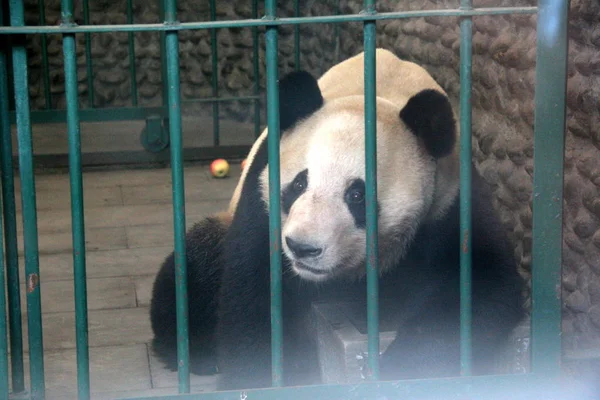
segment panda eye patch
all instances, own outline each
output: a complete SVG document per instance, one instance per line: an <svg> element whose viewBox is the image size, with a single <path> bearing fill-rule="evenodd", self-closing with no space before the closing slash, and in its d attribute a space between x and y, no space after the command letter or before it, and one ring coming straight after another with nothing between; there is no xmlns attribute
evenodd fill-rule
<svg viewBox="0 0 600 400"><path fill-rule="evenodd" d="M297 193L302 193L306 188L306 175L299 174L295 179L292 184L293 190Z"/></svg>
<svg viewBox="0 0 600 400"><path fill-rule="evenodd" d="M282 211L288 214L292 206L297 199L306 191L308 184L308 171L307 168L296 175L293 181L284 187L281 194L281 199Z"/></svg>
<svg viewBox="0 0 600 400"><path fill-rule="evenodd" d="M361 179L352 180L344 192L344 200L353 219L357 228L364 229L366 225L365 203L364 199L365 193L365 182Z"/></svg>
<svg viewBox="0 0 600 400"><path fill-rule="evenodd" d="M364 202L365 190L365 185L361 178L353 181L346 191L345 196L345 201L349 204L358 204Z"/></svg>
<svg viewBox="0 0 600 400"><path fill-rule="evenodd" d="M357 189L353 189L353 190L349 192L348 197L349 202L355 203L359 203L363 201L364 199L364 194L361 190Z"/></svg>

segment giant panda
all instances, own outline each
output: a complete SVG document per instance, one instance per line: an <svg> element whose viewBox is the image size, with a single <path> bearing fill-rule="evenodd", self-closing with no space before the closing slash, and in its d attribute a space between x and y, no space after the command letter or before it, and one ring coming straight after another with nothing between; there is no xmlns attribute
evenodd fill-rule
<svg viewBox="0 0 600 400"><path fill-rule="evenodd" d="M377 155L380 297L392 301L394 312L402 316L395 339L380 357L381 379L399 379L459 376L459 287L460 263L458 126L447 94L420 65L401 60L388 50L376 49ZM305 71L293 72L279 81L280 100L281 232L283 271L283 375L285 386L320 382L315 330L311 320L311 304L317 300L366 299L366 251L363 52L336 65L317 80ZM271 383L270 255L268 206L269 200L266 129L254 144L225 216L207 218L190 231L187 239L189 279L189 323L192 372L201 373L218 372L218 390L268 387ZM495 355L501 350L508 336L525 315L522 303L523 281L517 270L512 248L492 206L490 189L473 167L472 210L473 366L475 374L491 373ZM155 280L151 310L155 350L174 369L176 348L173 264L171 253Z"/></svg>

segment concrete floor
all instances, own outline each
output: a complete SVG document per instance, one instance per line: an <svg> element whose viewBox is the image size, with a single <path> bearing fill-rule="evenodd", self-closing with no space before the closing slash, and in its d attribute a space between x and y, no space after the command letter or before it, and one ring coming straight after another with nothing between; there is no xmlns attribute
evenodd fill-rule
<svg viewBox="0 0 600 400"><path fill-rule="evenodd" d="M154 357L148 344L152 336L148 312L154 276L163 260L173 249L171 191L171 170L164 169L91 172L83 173L86 233L91 387L94 400L145 395L177 394L177 373L168 372ZM67 174L36 175L41 282L47 399L76 399L76 367L70 201L69 181ZM239 176L240 168L238 164L231 166L230 178L216 179L210 177L207 166L185 167L186 201L186 220L188 227L201 218L215 212L225 210ZM214 377L191 376L193 391L214 391ZM20 201L17 197L21 283L24 282L24 269ZM27 315L23 314L26 374L28 374ZM24 288L22 284L22 309L26 311Z"/></svg>

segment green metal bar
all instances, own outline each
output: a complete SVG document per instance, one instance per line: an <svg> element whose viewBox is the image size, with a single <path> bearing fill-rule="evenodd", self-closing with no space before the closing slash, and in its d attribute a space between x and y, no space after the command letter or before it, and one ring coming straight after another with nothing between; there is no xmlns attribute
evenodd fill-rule
<svg viewBox="0 0 600 400"><path fill-rule="evenodd" d="M181 102L183 104L199 103L208 102L226 102L233 101L252 100L256 100L261 98L257 93L256 95L234 96L223 97L225 96L217 97L203 98L195 99L189 99Z"/></svg>
<svg viewBox="0 0 600 400"><path fill-rule="evenodd" d="M255 34L255 53L257 61L258 26L266 26L269 170L270 190L271 303L273 386L282 386L281 274L279 188L279 129L277 51L277 25L294 24L296 33L299 23L364 21L365 69L365 135L367 222L367 271L369 367L373 380L378 378L379 331L378 324L376 178L375 21L423 16L462 16L461 26L461 221L462 246L461 260L461 374L471 374L471 283L470 279L471 227L470 203L471 163L471 80L472 16L537 12L535 7L471 9L471 0L461 0L461 9L376 14L373 0L365 0L365 12L355 15L276 19L276 0L267 0L264 20L258 20L256 15L250 20L179 24L176 20L175 0L165 0L165 24L114 25L71 27L72 15L65 16L65 10L72 10L72 0L63 0L63 24L59 27L0 27L0 34L23 33L65 33L64 48L70 146L72 204L82 200L81 168L74 33L118 31L134 32L143 30L160 31L165 37L166 84L169 106L175 235L179 376L179 392L189 392L188 341L187 332L187 278L185 258L185 212L182 157L180 96L177 31L185 29L211 29L211 36L221 27L252 27ZM560 291L562 228L562 187L564 147L568 1L541 0L539 4L534 168L532 366L535 374L554 376L560 369ZM33 399L44 398L43 355L34 175L32 167L31 122L27 92L26 48L18 45L13 51L14 79L23 205L23 218L26 252L26 266L32 393ZM339 385L292 388L307 394L332 396L350 393L355 397L360 393L431 394L431 381L350 386ZM469 377L440 381L445 392L474 394L479 391L489 397L490 386L497 384L508 390L524 384L528 386L539 380L536 376L526 375L523 379L519 376L493 377ZM72 208L74 248L83 245L83 203ZM81 258L74 249L76 305L86 307L78 299L78 282L83 275L83 297L85 297L85 247ZM23 4L16 0L11 0L11 25L24 25ZM291 389L278 392L265 390L243 392L244 398L265 398L280 397ZM3 197L5 192L6 159L10 160L3 145ZM201 398L228 398L229 394L203 394ZM89 374L86 392L80 392L80 399L89 396ZM7 235L8 273L11 268ZM240 398L240 392L231 392L231 398ZM556 85L557 78L564 79L565 85ZM81 230L74 225L79 217ZM79 338L78 334L78 374L79 370ZM11 283L8 276L9 298ZM88 4L84 1L84 14Z"/></svg>
<svg viewBox="0 0 600 400"><path fill-rule="evenodd" d="M179 393L189 393L190 389L189 362L188 318L187 271L185 237L186 232L185 219L185 198L183 164L182 157L183 152L180 92L178 33L174 31L166 31L166 50L167 72L170 136L171 164L172 171L175 255L176 293L177 347ZM165 12L165 24L174 24L176 20L177 5L175 0L164 0Z"/></svg>
<svg viewBox="0 0 600 400"><path fill-rule="evenodd" d="M379 307L378 264L379 260L378 253L378 224L377 201L377 144L376 91L376 22L372 20L364 22L364 79L365 101L365 172L366 238L367 312L368 354L368 377L375 380L379 379ZM364 0L364 13L371 15L376 14L375 0Z"/></svg>
<svg viewBox="0 0 600 400"><path fill-rule="evenodd" d="M116 164L120 165L153 164L168 164L170 160L170 155L169 151L165 150L158 153L154 153L143 150L133 151L95 152L85 153L85 166L104 166ZM190 161L210 162L217 158L223 158L231 160L240 160L246 157L251 147L250 145L234 145L214 147L210 146L202 147L186 147L183 152L183 160ZM64 154L41 154L34 157L35 166L39 168L61 168L68 167L69 163L68 156Z"/></svg>
<svg viewBox="0 0 600 400"><path fill-rule="evenodd" d="M334 57L334 62L338 62L340 58L340 24L335 24L334 27L335 44ZM341 7L340 0L336 0L336 14L334 15L338 16L341 15Z"/></svg>
<svg viewBox="0 0 600 400"><path fill-rule="evenodd" d="M218 55L217 48L218 44L217 39L217 29L210 30L211 44L211 55L212 67L211 71L212 95L214 98L218 98ZM218 146L220 142L219 103L214 101L213 106L213 142L214 146ZM210 17L211 21L216 21L216 4L215 0L210 0L209 4L210 10Z"/></svg>
<svg viewBox="0 0 600 400"><path fill-rule="evenodd" d="M497 7L493 8L476 8L468 11L456 9L406 11L378 13L374 16L370 16L362 14L352 14L332 16L317 16L293 18L261 19L251 19L230 21L198 22L178 23L172 26L167 26L163 24L141 24L129 25L125 24L103 25L68 27L47 26L41 27L30 26L24 27L0 27L0 34L62 33L103 32L154 31L211 29L226 28L239 28L257 26L274 26L304 24L335 23L348 22L362 22L372 19L376 20L403 19L424 17L463 16L474 16L520 14L533 14L537 13L537 7Z"/></svg>
<svg viewBox="0 0 600 400"><path fill-rule="evenodd" d="M272 386L277 387L283 386L283 336L282 313L282 280L281 247L280 166L279 139L280 141L279 118L278 57L278 28L270 25L266 30L265 38L266 42L267 104L269 184L269 221L270 243L270 273L271 307L271 338L272 360ZM277 7L276 0L265 0L265 19L275 20Z"/></svg>
<svg viewBox="0 0 600 400"><path fill-rule="evenodd" d="M253 68L254 80L253 93L256 98L254 102L254 126L255 138L259 138L261 131L260 100L259 98L260 90L259 49L258 32L258 27L252 27L253 45ZM252 0L252 19L258 19L258 0Z"/></svg>
<svg viewBox="0 0 600 400"><path fill-rule="evenodd" d="M88 122L91 121L109 121L132 120L143 120L149 115L168 115L168 111L161 107L125 107L121 108L106 108L84 109L80 109L80 120ZM57 123L66 122L66 110L41 110L31 112L31 121L33 124L42 123ZM204 103L216 101L220 102L237 101L256 101L260 99L260 96L248 95L250 96L211 98L207 98L189 99L181 102L181 104L189 104ZM9 114L11 123L16 123L16 116L14 112Z"/></svg>
<svg viewBox="0 0 600 400"><path fill-rule="evenodd" d="M300 38L299 25L294 25L294 62L295 70L298 71L300 70ZM300 16L300 11L299 0L294 0L294 17L297 18Z"/></svg>
<svg viewBox="0 0 600 400"><path fill-rule="evenodd" d="M463 17L460 22L460 33L461 37L460 50L460 201L460 219L461 243L456 243L461 247L460 258L460 355L461 375L470 375L472 363L472 264L471 245L472 241L471 224L471 165L472 161L471 150L471 97L472 79L471 75L472 63L472 19L468 17ZM468 10L472 7L471 0L460 0L461 9Z"/></svg>
<svg viewBox="0 0 600 400"><path fill-rule="evenodd" d="M168 93L169 89L168 85L166 51L166 38L165 33L162 29L159 34L160 52L161 65L162 93L162 104L167 110L169 97ZM165 14L165 7L164 0L159 0L159 18L164 21L166 17ZM168 26L173 27L180 24L178 23L171 23L169 24L161 24L161 26Z"/></svg>
<svg viewBox="0 0 600 400"><path fill-rule="evenodd" d="M10 21L9 2L7 1L0 2L0 7L2 11L3 18L0 24L0 27L6 27L10 28ZM8 80L9 110L15 110L14 98L15 99L14 93L14 89L12 73L8 73ZM12 57L7 57L7 71L12 71ZM5 43L6 46L8 46L9 41L0 41L0 43ZM8 47L5 54L8 54Z"/></svg>
<svg viewBox="0 0 600 400"><path fill-rule="evenodd" d="M131 81L130 85L131 87L131 92L132 104L135 108L138 104L137 78L136 76L135 51L135 37L133 32L129 32L128 35L129 63L130 77ZM127 0L127 24L133 24L133 9L132 4L133 0Z"/></svg>
<svg viewBox="0 0 600 400"><path fill-rule="evenodd" d="M80 120L88 122L91 121L112 121L135 120L143 120L149 115L167 115L167 111L162 107L154 107L140 108L124 107L122 108L86 108L80 110ZM67 115L66 110L41 110L31 112L31 120L33 124L52 123L63 123L67 121ZM16 123L16 115L13 111L11 114L11 123Z"/></svg>
<svg viewBox="0 0 600 400"><path fill-rule="evenodd" d="M93 109L94 105L94 98L93 67L92 55L91 46L91 36L89 32L86 32L85 37L85 43L86 65L87 75L88 97L88 107ZM89 7L88 0L83 0L83 16L85 25L89 25ZM73 26L75 21L72 21Z"/></svg>
<svg viewBox="0 0 600 400"><path fill-rule="evenodd" d="M76 343L78 400L90 399L90 384L88 334L87 293L86 274L86 260L83 191L81 163L81 148L80 127L78 109L78 89L76 43L76 38L74 34L64 34L63 41L65 84L65 91L67 107L67 122L69 142L69 161L71 204L73 255L75 313L76 321ZM73 0L62 0L62 24L73 24Z"/></svg>
<svg viewBox="0 0 600 400"><path fill-rule="evenodd" d="M33 155L31 126L29 114L30 108L28 95L27 56L25 45L23 41L14 45L12 54L13 64L14 87L16 99L15 104L17 116L17 133L19 153L19 166L21 182L21 189L25 262L26 289L28 326L31 392L31 399L44 399L45 393L43 347L42 321L41 314L41 291L40 284L37 221L35 183L33 167ZM10 14L11 26L24 26L24 11L23 2L19 0L10 0Z"/></svg>
<svg viewBox="0 0 600 400"><path fill-rule="evenodd" d="M561 273L562 251L562 221L565 136L566 82L568 46L568 34L567 27L569 4L568 0L540 0L537 27L534 152L533 203L532 292L532 372L548 375L559 374L561 366Z"/></svg>
<svg viewBox="0 0 600 400"><path fill-rule="evenodd" d="M0 153L2 197L3 205L5 247L6 261L6 281L8 296L8 318L9 316L11 377L12 391L17 394L25 391L24 380L23 346L21 311L20 284L18 262L17 224L12 157L12 139L9 112L8 61L8 49L6 45L0 43L0 140L1 146ZM5 23L4 5L0 10L0 22Z"/></svg>
<svg viewBox="0 0 600 400"><path fill-rule="evenodd" d="M45 105L45 109L50 109L52 104L51 101L50 83L49 74L49 67L47 49L47 38L46 34L42 34L41 37L42 65L42 77L44 89ZM44 0L38 0L39 22L42 26L46 24L45 15L45 4Z"/></svg>
<svg viewBox="0 0 600 400"><path fill-rule="evenodd" d="M525 399L558 399L573 398L564 395L569 394L569 388L561 385L561 381L553 379L546 379L528 374L518 375L482 376L461 377L453 379L431 379L375 382L364 382L359 384L317 385L235 391L196 393L188 395L137 398L129 400L242 400L314 399L426 399L483 399L488 400Z"/></svg>
<svg viewBox="0 0 600 400"><path fill-rule="evenodd" d="M9 382L8 378L9 374L8 349L8 338L6 293L5 266L3 250L3 237L1 229L0 232L0 397L8 400L9 390ZM3 109L0 117L4 120L6 115ZM2 223L2 218L0 213L0 226ZM1 101L6 100L0 97ZM0 207L1 205L1 198L0 200Z"/></svg>

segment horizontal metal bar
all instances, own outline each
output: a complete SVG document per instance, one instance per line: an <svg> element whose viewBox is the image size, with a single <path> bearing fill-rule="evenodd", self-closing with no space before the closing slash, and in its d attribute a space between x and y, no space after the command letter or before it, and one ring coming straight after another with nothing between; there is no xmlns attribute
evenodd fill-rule
<svg viewBox="0 0 600 400"><path fill-rule="evenodd" d="M509 398L517 400L542 398L555 400L569 398L564 394L572 394L569 388L561 385L559 380L546 379L529 374L520 375L478 376L425 380L416 380L373 382L366 382L358 384L324 385L290 387L235 391L212 392L153 397L139 397L134 400L237 400L241 399L250 400L258 399L262 400L281 399L362 399L383 398L406 399L455 399L464 398L471 399L504 400Z"/></svg>
<svg viewBox="0 0 600 400"><path fill-rule="evenodd" d="M143 120L149 115L153 115L168 116L168 111L161 107L135 108L131 107L125 108L80 109L80 121L92 122L130 120ZM31 112L31 121L34 124L49 123L57 123L66 122L66 110L39 110ZM11 123L16 124L15 113L11 111Z"/></svg>
<svg viewBox="0 0 600 400"><path fill-rule="evenodd" d="M185 99L181 101L182 105L186 104L197 103L221 102L234 101L240 101L259 100L261 96L257 95L245 95L243 96L231 96L217 97L197 98Z"/></svg>
<svg viewBox="0 0 600 400"><path fill-rule="evenodd" d="M99 122L110 121L133 120L141 120L150 115L168 116L168 110L163 107L124 107L122 108L86 108L80 110L80 121L85 122ZM66 122L66 110L61 109L59 110L55 109L53 110L37 110L31 112L31 121L33 124L46 123L55 123ZM255 95L247 95L249 96L232 97L210 98L190 99L182 101L182 105L201 103L235 101L244 101L259 100L261 96ZM16 119L14 111L10 115L11 124L15 123Z"/></svg>
<svg viewBox="0 0 600 400"><path fill-rule="evenodd" d="M170 160L169 150L167 149L159 153L152 153L144 151L95 152L85 153L82 154L82 163L84 167L95 167L111 165L127 165L161 163L168 163ZM250 150L251 145L234 145L230 146L200 147L183 148L183 161L209 162L217 158L224 158L230 160L238 159L240 160L246 157ZM34 156L34 164L35 168L65 168L69 166L68 154L44 154ZM16 165L19 159L15 156L12 160Z"/></svg>
<svg viewBox="0 0 600 400"><path fill-rule="evenodd" d="M493 8L478 8L471 10L450 9L442 10L426 10L393 12L370 14L355 14L309 17L261 19L250 19L231 21L212 21L165 24L157 23L128 25L130 24L66 26L67 25L52 26L0 27L0 34L5 35L9 34L64 33L86 33L148 31L162 31L231 28L238 28L258 26L273 26L324 23L357 22L373 20L404 19L408 18L454 16L476 16L514 14L533 14L537 13L537 7L497 7Z"/></svg>

